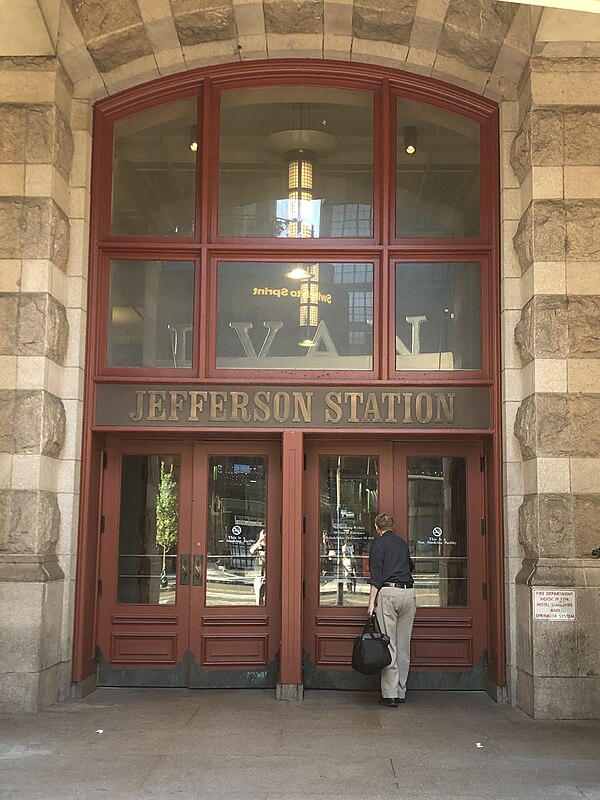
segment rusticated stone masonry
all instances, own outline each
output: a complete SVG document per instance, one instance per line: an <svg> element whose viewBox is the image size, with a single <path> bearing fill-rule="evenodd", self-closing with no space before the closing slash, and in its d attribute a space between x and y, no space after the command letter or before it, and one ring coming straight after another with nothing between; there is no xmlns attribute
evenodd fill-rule
<svg viewBox="0 0 600 800"><path fill-rule="evenodd" d="M514 430L524 459L544 457L600 457L600 394L581 394L537 393L527 397L521 404L517 413Z"/></svg>
<svg viewBox="0 0 600 800"><path fill-rule="evenodd" d="M526 495L519 511L519 540L523 547L526 559L541 558L589 558L591 551L597 544L597 521L600 516L600 495L544 494Z"/></svg>
<svg viewBox="0 0 600 800"><path fill-rule="evenodd" d="M64 306L47 293L28 293L24 294L4 293L0 295L0 355L25 356L45 356L61 365L64 361L67 349L69 326Z"/></svg>
<svg viewBox="0 0 600 800"><path fill-rule="evenodd" d="M536 358L544 359L548 358L559 359L571 358L584 359L600 359L600 296L588 295L575 296L557 295L535 295L523 308L520 320L515 329L515 340L524 365Z"/></svg>
<svg viewBox="0 0 600 800"><path fill-rule="evenodd" d="M56 495L46 491L11 490L13 491L0 491L0 553L5 553L21 555L27 554L48 555L54 553L59 534L59 525L60 517Z"/></svg>

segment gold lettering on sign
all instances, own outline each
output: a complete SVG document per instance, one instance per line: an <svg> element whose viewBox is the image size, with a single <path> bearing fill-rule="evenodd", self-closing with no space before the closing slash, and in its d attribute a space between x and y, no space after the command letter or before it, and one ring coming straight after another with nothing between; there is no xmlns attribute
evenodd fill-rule
<svg viewBox="0 0 600 800"><path fill-rule="evenodd" d="M433 400L430 394L423 392L421 392L415 396L415 415L418 422L424 424L431 422L433 415Z"/></svg>
<svg viewBox="0 0 600 800"><path fill-rule="evenodd" d="M209 416L209 420L213 422L216 421L226 421L226 415L224 412L224 403L228 393L221 391L209 391L209 405L210 409Z"/></svg>
<svg viewBox="0 0 600 800"><path fill-rule="evenodd" d="M199 391L191 390L189 392L190 406L188 418L188 421L198 421L198 414L202 413L204 406L204 404L207 400L209 394L205 391Z"/></svg>
<svg viewBox="0 0 600 800"><path fill-rule="evenodd" d="M181 412L183 408L183 403L187 396L187 392L174 390L169 392L169 421L179 421L179 412Z"/></svg>
<svg viewBox="0 0 600 800"><path fill-rule="evenodd" d="M328 392L325 396L325 422L338 423L342 420L341 396L341 392Z"/></svg>
<svg viewBox="0 0 600 800"><path fill-rule="evenodd" d="M247 392L243 391L230 391L231 403L230 421L239 421L248 422L250 419L250 415L248 410L249 396Z"/></svg>
<svg viewBox="0 0 600 800"><path fill-rule="evenodd" d="M166 412L163 404L166 402L166 391L149 391L148 396L149 400L148 405L148 420L166 420Z"/></svg>
<svg viewBox="0 0 600 800"><path fill-rule="evenodd" d="M302 421L308 424L312 423L312 404L313 392L303 392L293 391L294 407L294 412L292 420L294 422L298 422ZM300 419L300 415L302 415L302 420Z"/></svg>
<svg viewBox="0 0 600 800"><path fill-rule="evenodd" d="M363 402L363 398L364 396L362 392L346 392L344 395L344 400L347 404L348 400L350 403L350 412L348 418L348 423L357 423L360 421L357 415L357 407L358 401Z"/></svg>
<svg viewBox="0 0 600 800"><path fill-rule="evenodd" d="M132 389L133 409L126 413L131 423L167 421L176 424L195 423L268 424L316 426L324 424L382 428L389 426L413 425L451 426L455 424L456 392L423 390L419 391L314 390L306 391L296 388L273 390L221 389L191 390L176 388L163 390L149 389Z"/></svg>
<svg viewBox="0 0 600 800"><path fill-rule="evenodd" d="M142 419L143 413L143 407L144 397L146 393L145 391L135 391L134 393L136 397L136 407L135 411L129 413L129 418L134 422L138 422Z"/></svg>
<svg viewBox="0 0 600 800"><path fill-rule="evenodd" d="M372 392L368 392L367 398L363 414L362 421L366 422L370 421L374 423L381 423L382 419L376 394Z"/></svg>
<svg viewBox="0 0 600 800"><path fill-rule="evenodd" d="M288 392L281 391L274 394L273 399L273 417L276 421L281 423L285 422L289 419L291 407L291 403L290 396Z"/></svg>
<svg viewBox="0 0 600 800"><path fill-rule="evenodd" d="M412 407L411 409L413 393L409 392L403 392L402 396L404 403L404 408L403 423L412 423Z"/></svg>
<svg viewBox="0 0 600 800"><path fill-rule="evenodd" d="M452 423L454 420L454 403L455 393L435 393L436 409L435 422L443 422Z"/></svg>
<svg viewBox="0 0 600 800"><path fill-rule="evenodd" d="M271 409L269 404L270 400L270 391L257 391L254 396L254 406L255 404L254 420L258 422L268 422L271 418Z"/></svg>
<svg viewBox="0 0 600 800"><path fill-rule="evenodd" d="M383 402L385 402L387 407L387 413L385 422L390 423L395 423L396 419L395 406L400 400L401 395L396 392L383 392L381 396Z"/></svg>

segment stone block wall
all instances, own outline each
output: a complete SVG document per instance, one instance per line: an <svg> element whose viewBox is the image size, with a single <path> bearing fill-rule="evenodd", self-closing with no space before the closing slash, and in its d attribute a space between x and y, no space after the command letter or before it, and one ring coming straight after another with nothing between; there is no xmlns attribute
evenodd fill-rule
<svg viewBox="0 0 600 800"><path fill-rule="evenodd" d="M70 640L65 633L65 576L71 573L70 556L63 559L63 551L72 552L71 544L62 548L60 539L70 538L78 477L77 446L77 409L68 403L81 404L81 362L72 356L73 332L69 318L71 210L70 179L73 156L73 137L70 124L72 85L56 58L0 59L0 704L0 708L36 710L69 691Z"/></svg>
<svg viewBox="0 0 600 800"><path fill-rule="evenodd" d="M507 575L512 643L511 667L518 705L537 718L592 718L600 716L600 562L591 555L600 544L600 236L596 220L600 215L600 89L596 78L600 64L598 58L533 57L517 103L512 104L514 130L506 132L507 181L512 181L513 221L504 223L513 240L514 251L506 241L505 280L505 320L504 389L507 421L515 420L506 437L507 464L513 461L513 481L507 480L505 509L508 527ZM533 620L532 587L568 589L576 592L576 622Z"/></svg>

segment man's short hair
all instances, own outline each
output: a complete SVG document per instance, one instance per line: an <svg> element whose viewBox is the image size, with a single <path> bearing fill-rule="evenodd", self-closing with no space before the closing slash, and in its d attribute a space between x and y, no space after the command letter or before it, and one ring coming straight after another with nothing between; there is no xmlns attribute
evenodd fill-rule
<svg viewBox="0 0 600 800"><path fill-rule="evenodd" d="M375 526L381 530L388 530L394 528L394 522L393 518L389 515L385 513L379 513L374 520Z"/></svg>

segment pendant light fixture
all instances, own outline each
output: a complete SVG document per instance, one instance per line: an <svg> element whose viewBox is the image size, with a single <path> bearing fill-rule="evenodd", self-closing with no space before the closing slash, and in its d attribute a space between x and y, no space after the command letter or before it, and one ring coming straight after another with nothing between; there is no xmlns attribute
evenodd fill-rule
<svg viewBox="0 0 600 800"><path fill-rule="evenodd" d="M336 139L326 132L300 127L271 134L264 142L265 151L281 156L288 164L288 209L286 234L288 238L313 238L315 234L313 214L315 167L319 157L329 155L337 150L338 144ZM297 263L285 276L300 281L299 304L299 325L306 335L298 342L298 346L311 348L315 345L312 332L318 326L319 264L314 264L308 267ZM302 123L303 109L302 104L299 111L300 123Z"/></svg>

